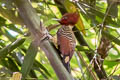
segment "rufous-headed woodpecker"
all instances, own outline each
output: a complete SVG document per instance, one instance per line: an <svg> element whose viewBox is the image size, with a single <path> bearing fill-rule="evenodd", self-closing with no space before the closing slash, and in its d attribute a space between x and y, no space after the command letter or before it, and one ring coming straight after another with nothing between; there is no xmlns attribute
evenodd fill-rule
<svg viewBox="0 0 120 80"><path fill-rule="evenodd" d="M72 57L75 50L76 43L74 34L72 30L72 29L75 25L77 22L79 18L79 13L77 12L73 12L75 13L67 13L64 15L63 16L60 20L59 22L61 25L61 26L57 32L57 41L58 47L61 53L62 61L63 64L68 71L69 72L71 72L70 67L70 61Z"/></svg>

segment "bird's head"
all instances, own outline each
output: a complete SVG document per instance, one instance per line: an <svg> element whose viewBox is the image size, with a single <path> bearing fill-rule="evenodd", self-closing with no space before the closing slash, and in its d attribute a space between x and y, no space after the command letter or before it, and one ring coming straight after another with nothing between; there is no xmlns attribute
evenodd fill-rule
<svg viewBox="0 0 120 80"><path fill-rule="evenodd" d="M77 12L73 12L75 13L67 13L63 15L63 16L59 21L60 24L63 25L75 25L78 21L79 17L79 13Z"/></svg>

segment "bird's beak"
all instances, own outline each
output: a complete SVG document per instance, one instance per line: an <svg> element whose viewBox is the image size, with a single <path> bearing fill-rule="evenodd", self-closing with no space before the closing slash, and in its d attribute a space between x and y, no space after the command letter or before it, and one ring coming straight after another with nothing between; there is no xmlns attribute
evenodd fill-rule
<svg viewBox="0 0 120 80"><path fill-rule="evenodd" d="M54 20L60 22L62 20L60 19L54 18L51 20Z"/></svg>

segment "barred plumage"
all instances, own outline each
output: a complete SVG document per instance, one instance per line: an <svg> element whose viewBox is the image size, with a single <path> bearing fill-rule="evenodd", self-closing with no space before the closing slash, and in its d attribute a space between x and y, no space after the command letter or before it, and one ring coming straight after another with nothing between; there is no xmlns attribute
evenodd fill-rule
<svg viewBox="0 0 120 80"><path fill-rule="evenodd" d="M73 55L76 44L76 43L75 39L74 34L71 27L73 26L66 26L62 25L62 27L58 30L57 34L57 38L58 42L57 42L62 56L63 60L62 61L67 70L70 72L70 68L67 66L69 66L69 62L72 57L72 55Z"/></svg>
<svg viewBox="0 0 120 80"><path fill-rule="evenodd" d="M62 34L60 35L67 37L72 43L72 41L75 42L75 39L74 34L71 27L73 27L71 25L67 26L64 25L58 30L57 34Z"/></svg>

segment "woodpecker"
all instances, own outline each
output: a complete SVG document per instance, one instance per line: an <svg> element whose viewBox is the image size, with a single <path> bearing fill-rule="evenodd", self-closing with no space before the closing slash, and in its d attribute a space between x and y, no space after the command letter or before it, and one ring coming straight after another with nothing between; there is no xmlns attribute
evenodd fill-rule
<svg viewBox="0 0 120 80"><path fill-rule="evenodd" d="M58 29L57 34L57 44L61 54L62 60L62 62L65 67L69 73L71 72L70 67L70 61L72 57L75 50L76 43L74 34L72 30L72 29L75 25L77 22L79 18L79 13L78 12L75 12L71 13L67 13L64 15L63 16L59 21L59 22L61 25L62 26Z"/></svg>

